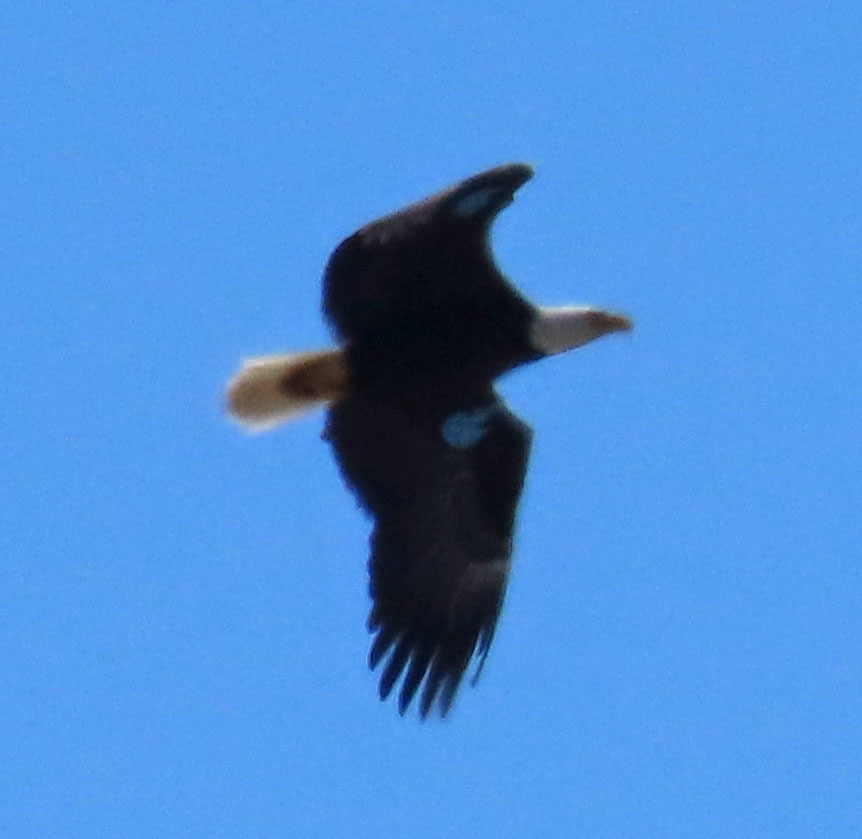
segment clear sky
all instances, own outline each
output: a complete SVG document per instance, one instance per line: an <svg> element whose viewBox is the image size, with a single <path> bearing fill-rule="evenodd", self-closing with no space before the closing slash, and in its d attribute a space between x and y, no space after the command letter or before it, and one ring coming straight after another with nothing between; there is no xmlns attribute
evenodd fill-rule
<svg viewBox="0 0 862 839"><path fill-rule="evenodd" d="M862 7L856 2L461 2L95 3L7 3L0 27L0 343L3 392L0 509L0 835L7 837L830 837L862 836L862 341ZM536 432L507 604L480 685L463 691L450 719L421 722L379 701L365 658L367 522L341 484L316 415L268 436L248 437L223 418L221 388L244 356L329 343L319 312L320 274L331 248L361 224L489 165L529 161L538 171L494 228L501 268L539 303L592 302L630 312L638 328L512 375L501 389Z"/></svg>

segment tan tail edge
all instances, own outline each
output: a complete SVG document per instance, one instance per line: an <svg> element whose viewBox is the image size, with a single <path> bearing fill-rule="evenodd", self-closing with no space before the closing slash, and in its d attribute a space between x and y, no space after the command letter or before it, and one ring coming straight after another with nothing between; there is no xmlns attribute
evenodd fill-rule
<svg viewBox="0 0 862 839"><path fill-rule="evenodd" d="M323 350L252 358L245 361L242 368L228 384L226 394L227 411L250 431L263 431L295 418L317 407L342 398L347 386L347 368L342 350Z"/></svg>

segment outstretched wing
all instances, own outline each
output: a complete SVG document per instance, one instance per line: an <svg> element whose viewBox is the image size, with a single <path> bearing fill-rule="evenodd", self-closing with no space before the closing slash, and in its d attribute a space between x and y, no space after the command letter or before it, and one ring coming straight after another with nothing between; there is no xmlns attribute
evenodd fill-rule
<svg viewBox="0 0 862 839"><path fill-rule="evenodd" d="M383 329L402 328L415 311L425 316L441 300L451 302L451 295L473 297L492 286L497 294L520 298L496 268L488 243L488 230L495 216L513 200L514 193L533 173L525 164L508 164L477 174L445 190L367 225L342 242L333 253L326 268L323 284L323 310L341 340L351 341Z"/></svg>
<svg viewBox="0 0 862 839"><path fill-rule="evenodd" d="M474 651L480 659L477 676L491 643L508 579L515 513L525 474L532 432L492 394L487 401L436 422L416 418L406 406L354 396L331 408L326 431L345 478L375 520L369 564L372 605L368 627L375 635L368 661L373 670L389 653L380 681L380 696L385 699L404 671L398 709L404 713L424 679L419 711L424 718L437 700L442 715L448 711Z"/></svg>

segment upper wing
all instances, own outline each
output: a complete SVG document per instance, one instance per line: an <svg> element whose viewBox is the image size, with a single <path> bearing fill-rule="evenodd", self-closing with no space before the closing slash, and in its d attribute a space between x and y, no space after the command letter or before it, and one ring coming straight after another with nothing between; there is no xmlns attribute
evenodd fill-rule
<svg viewBox="0 0 862 839"><path fill-rule="evenodd" d="M524 478L532 435L531 430L494 397L486 405L457 414L445 432L440 424L421 422L398 405L351 397L331 408L326 429L345 478L375 520L369 564L372 605L368 628L376 634L368 659L372 670L391 649L380 683L380 698L386 698L400 675L407 669L399 697L399 710L404 713L424 678L420 709L423 718L437 699L442 715L448 711L474 650L485 661L507 584L515 513ZM466 416L467 434L457 432L458 418Z"/></svg>
<svg viewBox="0 0 862 839"><path fill-rule="evenodd" d="M426 314L438 300L448 300L453 293L471 296L488 284L509 288L493 261L488 244L488 230L497 213L511 202L515 191L533 174L525 164L509 164L477 174L443 191L365 226L340 244L330 258L323 280L323 310L340 338L347 341L408 322L412 310Z"/></svg>

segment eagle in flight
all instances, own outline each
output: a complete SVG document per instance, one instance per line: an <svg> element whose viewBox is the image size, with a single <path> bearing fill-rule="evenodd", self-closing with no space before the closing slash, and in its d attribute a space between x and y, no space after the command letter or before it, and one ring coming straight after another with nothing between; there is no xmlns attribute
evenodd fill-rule
<svg viewBox="0 0 862 839"><path fill-rule="evenodd" d="M632 329L629 318L589 306L539 307L524 298L497 269L487 240L492 221L533 173L529 166L515 163L490 169L363 227L340 244L330 258L323 280L323 311L337 338L337 348L249 359L227 387L229 413L252 429L268 428L316 406L327 407L324 437L331 445L345 481L374 521L369 562L371 609L367 625L374 636L368 660L372 669L383 663L378 693L384 700L401 677L398 706L403 715L420 688L419 711L424 718L435 705L446 715L473 656L477 656L476 678L491 646L510 571L514 523L531 445L532 430L508 409L494 388L495 379L514 368L585 344L608 333Z"/></svg>

